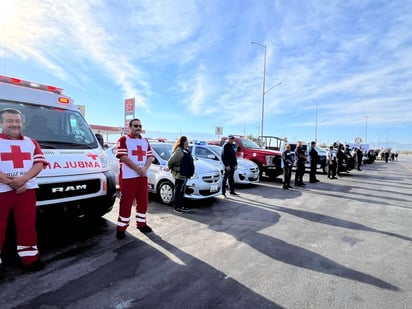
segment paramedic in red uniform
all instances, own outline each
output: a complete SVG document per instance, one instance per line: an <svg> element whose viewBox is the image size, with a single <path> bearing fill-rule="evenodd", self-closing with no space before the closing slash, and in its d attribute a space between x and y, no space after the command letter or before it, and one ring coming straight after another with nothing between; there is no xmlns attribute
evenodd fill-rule
<svg viewBox="0 0 412 309"><path fill-rule="evenodd" d="M0 126L2 130L0 134L0 252L3 247L8 219L11 212L13 212L16 229L16 235L17 253L21 260L24 269L28 271L34 271L43 269L44 265L39 259L39 253L37 245L37 236L35 224L36 220L36 195L35 190L38 186L35 178L42 170L47 163L38 143L33 139L22 135L22 130L23 118L20 111L12 108L6 108L0 111Z"/></svg>
<svg viewBox="0 0 412 309"><path fill-rule="evenodd" d="M147 139L141 136L142 128L140 119L132 119L129 123L130 134L120 137L117 143L116 156L120 161L120 198L119 215L117 225L117 232L116 237L122 240L125 236L125 231L129 225L132 206L135 199L136 201L136 218L137 228L143 233L149 233L153 230L147 225L146 216L148 205L148 180L147 176L148 170L152 162L152 153L150 145Z"/></svg>

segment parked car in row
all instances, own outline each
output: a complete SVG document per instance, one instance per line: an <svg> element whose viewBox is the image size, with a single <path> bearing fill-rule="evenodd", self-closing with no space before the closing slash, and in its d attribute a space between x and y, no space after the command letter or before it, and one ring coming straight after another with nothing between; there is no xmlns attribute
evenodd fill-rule
<svg viewBox="0 0 412 309"><path fill-rule="evenodd" d="M148 174L149 192L154 193L159 199L163 203L168 205L173 203L174 199L174 179L167 167L167 162L172 153L173 144L168 143L150 142L153 154L153 162L149 169ZM199 199L210 198L219 195L221 191L222 181L221 171L213 165L195 158L194 162L195 168L195 174L187 182L185 198L192 199ZM118 184L119 168L119 160L115 157L116 149L114 145L106 150L109 157L111 170L115 173Z"/></svg>
<svg viewBox="0 0 412 309"><path fill-rule="evenodd" d="M211 145L201 142L195 143L189 146L193 156L199 159L204 160L214 165L218 168L224 173L224 165L221 158L221 155L223 147L221 146ZM234 180L236 184L248 184L255 183L259 181L259 168L257 164L250 160L241 158L237 158L238 167L234 174Z"/></svg>
<svg viewBox="0 0 412 309"><path fill-rule="evenodd" d="M266 149L248 138L244 136L234 135L234 142L237 148L238 157L251 160L259 166L260 177L264 174L268 177L273 179L283 174L283 170L281 166L281 152L276 150ZM221 147L225 143L227 138L221 138L220 145Z"/></svg>

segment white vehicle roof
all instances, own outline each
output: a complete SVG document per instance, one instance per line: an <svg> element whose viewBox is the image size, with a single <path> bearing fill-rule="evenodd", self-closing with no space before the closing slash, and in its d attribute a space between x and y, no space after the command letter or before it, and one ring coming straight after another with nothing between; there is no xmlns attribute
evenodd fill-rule
<svg viewBox="0 0 412 309"><path fill-rule="evenodd" d="M75 110L79 110L71 98L63 94L63 89L54 86L23 80L17 78L0 75L0 89L1 99L3 100L19 102L24 102L34 104L44 105L57 108Z"/></svg>

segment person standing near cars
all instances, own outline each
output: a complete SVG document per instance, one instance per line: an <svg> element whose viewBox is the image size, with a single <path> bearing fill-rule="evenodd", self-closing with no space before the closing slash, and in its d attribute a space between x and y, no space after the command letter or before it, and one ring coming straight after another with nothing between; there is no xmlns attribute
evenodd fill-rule
<svg viewBox="0 0 412 309"><path fill-rule="evenodd" d="M333 146L330 146L329 150L327 151L326 156L328 167L328 178L331 179L337 179L336 174L336 153Z"/></svg>
<svg viewBox="0 0 412 309"><path fill-rule="evenodd" d="M345 158L344 148L343 144L339 144L337 152L337 174L340 178L343 174L343 172L346 172L346 170L344 166Z"/></svg>
<svg viewBox="0 0 412 309"><path fill-rule="evenodd" d="M189 142L186 136L181 136L175 143L173 147L173 153L168 161L168 167L172 172L172 174L175 180L174 195L174 212L181 213L188 212L191 210L189 208L184 206L184 195L185 193L187 180L192 176L194 172L194 168L193 159L191 153L188 148Z"/></svg>
<svg viewBox="0 0 412 309"><path fill-rule="evenodd" d="M303 178L305 171L306 156L305 152L302 147L302 142L298 141L296 145L295 154L296 165L295 180L295 186L302 186L306 184L304 183L303 182Z"/></svg>
<svg viewBox="0 0 412 309"><path fill-rule="evenodd" d="M151 227L147 225L146 215L148 208L148 180L147 173L152 161L152 151L148 140L141 135L142 129L142 125L140 119L132 119L129 123L129 134L120 137L117 143L116 156L120 161L120 195L119 212L116 237L122 240L125 236L125 231L129 225L131 213L131 209L134 201L136 201L136 221L137 229L146 234L152 232Z"/></svg>
<svg viewBox="0 0 412 309"><path fill-rule="evenodd" d="M361 167L360 169L362 163L363 157L363 152L361 148L361 146L359 146L356 151L357 161L357 170L360 171L361 171Z"/></svg>
<svg viewBox="0 0 412 309"><path fill-rule="evenodd" d="M6 108L0 111L0 126L2 130L0 134L0 254L4 243L6 230L10 213L13 212L16 231L16 235L17 253L21 260L24 270L29 271L35 271L43 269L44 265L39 259L39 253L37 245L36 220L36 189L38 185L35 178L42 170L47 163L43 153L37 141L31 138L22 135L23 117L19 110L11 108Z"/></svg>
<svg viewBox="0 0 412 309"><path fill-rule="evenodd" d="M354 160L351 153L350 147L349 145L345 145L344 154L345 154L346 172L349 173L349 169L350 170L354 168Z"/></svg>
<svg viewBox="0 0 412 309"><path fill-rule="evenodd" d="M238 166L237 161L237 156L234 143L235 139L233 135L229 135L227 141L223 147L222 151L221 156L222 161L225 167L225 171L222 186L222 193L223 197L226 197L226 188L227 182L229 183L230 195L239 195L235 192L234 183L234 173Z"/></svg>
<svg viewBox="0 0 412 309"><path fill-rule="evenodd" d="M310 178L309 182L311 183L315 183L320 181L316 178L317 165L319 161L320 163L320 158L316 149L316 143L317 142L313 141L311 143L311 150L309 151L310 163Z"/></svg>
<svg viewBox="0 0 412 309"><path fill-rule="evenodd" d="M289 144L285 145L285 149L282 154L283 168L284 179L283 184L283 189L287 189L292 188L294 187L290 186L290 181L292 172L293 162L293 153L291 152L291 148Z"/></svg>

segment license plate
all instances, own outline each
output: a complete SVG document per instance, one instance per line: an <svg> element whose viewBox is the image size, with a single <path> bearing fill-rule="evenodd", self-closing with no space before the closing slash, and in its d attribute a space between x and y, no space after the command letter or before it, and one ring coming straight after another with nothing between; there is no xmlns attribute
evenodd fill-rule
<svg viewBox="0 0 412 309"><path fill-rule="evenodd" d="M218 186L216 185L211 185L210 190L212 192L214 192L218 191Z"/></svg>

